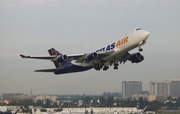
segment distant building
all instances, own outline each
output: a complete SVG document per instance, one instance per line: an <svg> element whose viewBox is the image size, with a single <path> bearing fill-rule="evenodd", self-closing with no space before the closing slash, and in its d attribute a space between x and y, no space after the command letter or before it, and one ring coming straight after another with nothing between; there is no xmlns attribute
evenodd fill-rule
<svg viewBox="0 0 180 114"><path fill-rule="evenodd" d="M133 99L139 100L139 98L141 98L145 99L149 102L151 102L155 100L157 100L157 98L156 94L135 94L130 97Z"/></svg>
<svg viewBox="0 0 180 114"><path fill-rule="evenodd" d="M142 85L141 81L123 81L122 86L122 97L125 98L129 98L134 94L141 94L142 90Z"/></svg>
<svg viewBox="0 0 180 114"><path fill-rule="evenodd" d="M170 91L171 96L176 97L180 97L180 80L173 80L172 82L171 80Z"/></svg>
<svg viewBox="0 0 180 114"><path fill-rule="evenodd" d="M142 91L141 94L149 94L149 91Z"/></svg>
<svg viewBox="0 0 180 114"><path fill-rule="evenodd" d="M26 95L28 94L18 93L3 93L2 96L3 99L30 99L30 96Z"/></svg>
<svg viewBox="0 0 180 114"><path fill-rule="evenodd" d="M150 94L154 94L162 96L169 96L171 95L172 97L176 97L180 96L180 90L179 92L180 88L180 80L163 80L161 81L151 81L150 84Z"/></svg>
<svg viewBox="0 0 180 114"><path fill-rule="evenodd" d="M148 99L148 95L146 94L134 94L130 97L133 99L139 100L139 98Z"/></svg>
<svg viewBox="0 0 180 114"><path fill-rule="evenodd" d="M148 102L152 102L152 101L156 100L156 94L149 94L148 97Z"/></svg>
<svg viewBox="0 0 180 114"><path fill-rule="evenodd" d="M55 102L57 98L57 96L53 95L37 95L35 99L36 100L44 100L49 99L51 101Z"/></svg>
<svg viewBox="0 0 180 114"><path fill-rule="evenodd" d="M160 102L165 101L163 100L167 100L168 96L158 95L156 95L156 100Z"/></svg>

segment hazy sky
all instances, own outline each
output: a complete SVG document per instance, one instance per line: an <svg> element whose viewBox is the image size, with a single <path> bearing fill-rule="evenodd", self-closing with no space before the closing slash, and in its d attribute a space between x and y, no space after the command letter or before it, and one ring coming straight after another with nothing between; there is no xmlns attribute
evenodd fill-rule
<svg viewBox="0 0 180 114"><path fill-rule="evenodd" d="M127 80L141 80L143 85L143 90L149 90L149 82L153 80L157 80L180 79L180 64L179 60L180 56L180 0L1 0L0 3L0 94L5 93L14 93L19 92L29 94L32 88L33 94L85 94L100 94L104 92L120 92L121 90L122 81ZM120 65L118 70L113 70L112 66L108 71L95 71L94 69L83 72L59 75L55 75L52 73L37 73L33 70L48 68L54 68L54 64L50 61L25 59L20 58L19 54L34 55L48 55L47 50L52 47L56 48L60 52L64 54L72 54L92 52L102 47L107 44L111 43L122 36L129 31L138 27L140 27L150 32L150 35L145 45L143 46L144 50L142 53L145 57L144 61L138 64L132 64L129 60L126 64ZM138 49L135 49L130 52L138 52Z"/></svg>

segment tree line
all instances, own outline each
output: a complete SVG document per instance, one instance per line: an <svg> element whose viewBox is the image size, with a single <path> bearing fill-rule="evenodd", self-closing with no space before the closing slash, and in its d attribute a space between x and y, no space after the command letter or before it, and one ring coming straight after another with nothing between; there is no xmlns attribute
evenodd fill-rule
<svg viewBox="0 0 180 114"><path fill-rule="evenodd" d="M9 103L0 102L0 105L3 106L38 106L42 106L42 108L75 108L82 107L80 108L97 107L136 107L140 109L145 108L143 107L148 106L148 110L151 111L156 111L160 109L169 109L171 110L180 108L180 97L175 99L173 99L170 97L168 98L168 102L162 102L158 101L148 102L147 99L141 98L137 99L139 100L133 99L129 99L131 98L125 99L119 98L119 97L115 99L113 96L106 97L102 96L97 97L88 96L84 96L81 101L83 103L79 103L79 100L75 99L72 100L68 102L64 102L60 101L60 103L50 101L50 99L42 100L36 100L36 101L32 99L13 99L9 100Z"/></svg>

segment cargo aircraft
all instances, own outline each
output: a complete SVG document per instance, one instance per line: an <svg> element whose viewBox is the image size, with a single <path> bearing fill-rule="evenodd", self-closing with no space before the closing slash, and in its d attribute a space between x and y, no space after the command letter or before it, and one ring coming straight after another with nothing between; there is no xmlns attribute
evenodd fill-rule
<svg viewBox="0 0 180 114"><path fill-rule="evenodd" d="M100 48L95 51L93 51L89 53L78 54L74 54L70 55L62 54L53 48L49 49L48 51L50 56L28 56L21 54L19 55L23 58L42 59L47 60L51 60L54 64L56 68L49 69L35 70L35 72L51 72L55 74L60 74L77 72L84 71L88 70L93 68L98 71L102 69L105 71L111 66L113 65L115 70L118 69L119 64L124 63L128 60L132 62L133 63L138 63L143 61L144 59L143 55L140 54L141 50L142 52L143 50L141 46L145 44L147 39L149 36L149 32L141 29L142 28L136 28L127 33L125 36L120 39L113 42L106 46ZM127 52L135 48L137 47L139 48L139 52L130 54L131 53Z"/></svg>

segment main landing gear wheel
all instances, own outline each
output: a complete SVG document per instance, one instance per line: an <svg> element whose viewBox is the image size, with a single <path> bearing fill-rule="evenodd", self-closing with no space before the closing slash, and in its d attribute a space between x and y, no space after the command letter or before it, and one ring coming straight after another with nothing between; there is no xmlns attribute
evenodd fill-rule
<svg viewBox="0 0 180 114"><path fill-rule="evenodd" d="M144 50L141 48L139 48L139 51L142 52Z"/></svg>
<svg viewBox="0 0 180 114"><path fill-rule="evenodd" d="M97 63L94 67L95 70L100 71L100 70L102 67L98 64Z"/></svg>
<svg viewBox="0 0 180 114"><path fill-rule="evenodd" d="M115 63L114 65L114 69L117 70L119 65L120 64Z"/></svg>
<svg viewBox="0 0 180 114"><path fill-rule="evenodd" d="M105 72L108 68L109 70L109 66L104 66L103 69Z"/></svg>
<svg viewBox="0 0 180 114"><path fill-rule="evenodd" d="M117 70L119 68L116 66L114 66L114 70Z"/></svg>

